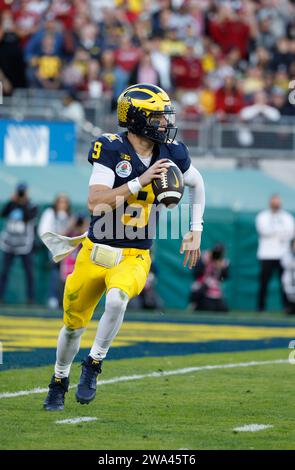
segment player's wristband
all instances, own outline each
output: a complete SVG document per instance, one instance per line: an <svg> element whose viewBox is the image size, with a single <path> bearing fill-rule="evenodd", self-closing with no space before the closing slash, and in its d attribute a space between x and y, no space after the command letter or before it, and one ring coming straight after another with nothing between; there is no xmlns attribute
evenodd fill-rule
<svg viewBox="0 0 295 470"><path fill-rule="evenodd" d="M142 187L141 183L140 182L138 177L128 182L127 184L131 193L134 194L138 193Z"/></svg>
<svg viewBox="0 0 295 470"><path fill-rule="evenodd" d="M199 232L203 231L203 223L190 223L190 230L193 231L201 231Z"/></svg>

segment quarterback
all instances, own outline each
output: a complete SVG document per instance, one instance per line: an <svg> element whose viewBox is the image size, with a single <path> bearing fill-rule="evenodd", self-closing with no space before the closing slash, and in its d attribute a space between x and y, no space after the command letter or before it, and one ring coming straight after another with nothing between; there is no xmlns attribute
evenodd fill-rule
<svg viewBox="0 0 295 470"><path fill-rule="evenodd" d="M157 204L152 185L152 181L161 179L171 164L176 165L182 174L184 184L189 187L190 199L190 231L184 236L180 250L184 255L184 265L193 268L199 259L205 200L203 179L198 170L192 166L187 148L182 142L176 141L175 111L166 92L157 86L146 84L138 84L128 87L118 98L117 112L119 125L127 130L118 134L104 134L93 143L88 156L92 169L89 185L88 206L91 216L90 228L82 240L82 246L77 257L73 273L67 277L64 293L64 325L59 333L54 374L49 385L49 391L44 403L44 409L51 411L64 409L65 394L68 390L71 365L79 349L81 337L102 295L106 292L105 309L99 323L95 339L88 356L84 359L79 383L76 392L76 400L82 404L87 404L95 398L97 377L101 373L102 365L112 342L120 329L128 302L133 297L138 295L145 286L151 263L150 252L153 236L149 226L153 209Z"/></svg>

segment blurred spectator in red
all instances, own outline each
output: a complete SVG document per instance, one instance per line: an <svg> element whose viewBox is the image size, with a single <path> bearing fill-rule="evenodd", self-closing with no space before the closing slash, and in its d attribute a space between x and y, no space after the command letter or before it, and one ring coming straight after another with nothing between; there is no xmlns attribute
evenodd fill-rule
<svg viewBox="0 0 295 470"><path fill-rule="evenodd" d="M34 0L20 0L19 4L17 8L13 8L16 25L19 36L21 37L24 44L25 44L28 38L32 36L39 28L43 17L47 10L49 6L49 0L42 0L38 1Z"/></svg>
<svg viewBox="0 0 295 470"><path fill-rule="evenodd" d="M124 34L121 39L119 46L115 52L115 60L116 66L126 72L130 72L133 68L138 62L140 57L140 49L132 44L131 38L128 34Z"/></svg>
<svg viewBox="0 0 295 470"><path fill-rule="evenodd" d="M250 35L250 29L241 13L235 12L232 7L226 4L220 6L216 14L209 22L209 35L215 42L219 44L223 52L227 54L231 49L235 47L239 49L241 54L241 57L246 58L248 54Z"/></svg>
<svg viewBox="0 0 295 470"><path fill-rule="evenodd" d="M114 93L114 99L116 99L120 94L127 86L130 74L139 61L141 53L140 49L132 44L131 39L129 35L125 33L121 38L120 45L115 51L116 77Z"/></svg>
<svg viewBox="0 0 295 470"><path fill-rule="evenodd" d="M218 118L222 120L226 118L227 115L231 115L238 114L244 106L244 99L243 95L238 86L236 77L230 74L224 77L224 85L216 91L215 96L215 111Z"/></svg>
<svg viewBox="0 0 295 470"><path fill-rule="evenodd" d="M203 74L203 70L200 61L196 56L193 46L187 46L184 56L177 56L172 58L172 77L178 96L187 91L194 90L199 88L202 82Z"/></svg>
<svg viewBox="0 0 295 470"><path fill-rule="evenodd" d="M11 94L14 88L18 88L25 87L26 83L25 74L25 64L19 36L16 32L15 24L11 12L7 10L2 12L0 23L0 68L3 84L3 91L5 95Z"/></svg>
<svg viewBox="0 0 295 470"><path fill-rule="evenodd" d="M50 8L48 12L53 20L61 22L63 25L65 30L69 30L73 29L74 21L75 18L79 17L79 14L77 10L77 1L69 0L51 0Z"/></svg>
<svg viewBox="0 0 295 470"><path fill-rule="evenodd" d="M159 74L153 65L150 52L146 51L148 52L144 52L139 62L135 67L131 73L129 79L129 84L131 85L137 83L148 83L156 85L161 86Z"/></svg>
<svg viewBox="0 0 295 470"><path fill-rule="evenodd" d="M0 0L0 11L2 12L7 11L11 11L12 7L12 2L7 2L7 0Z"/></svg>

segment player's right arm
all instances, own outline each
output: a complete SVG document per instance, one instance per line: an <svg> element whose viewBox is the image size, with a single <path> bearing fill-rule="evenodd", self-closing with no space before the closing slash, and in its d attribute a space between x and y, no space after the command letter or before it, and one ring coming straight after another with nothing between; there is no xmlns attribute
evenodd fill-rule
<svg viewBox="0 0 295 470"><path fill-rule="evenodd" d="M117 202L123 203L132 193L128 183L122 185L116 188L112 188L112 187L103 183L103 172L101 175L101 184L96 183L92 184L90 179L88 199L88 208L92 213L98 205L108 205L111 209L115 209ZM166 159L161 159L145 171L138 179L140 185L139 190L150 183L154 179L158 179L163 169L167 167ZM92 182L95 181L99 182L99 172L97 172L95 178L92 178Z"/></svg>
<svg viewBox="0 0 295 470"><path fill-rule="evenodd" d="M88 159L93 166L93 171L89 183L88 208L92 214L100 205L105 207L109 206L110 210L114 209L118 203L121 204L133 193L132 189L134 188L139 190L150 183L154 179L160 178L161 171L168 166L165 159L159 160L142 174L137 180L135 185L131 185L127 183L115 188L113 186L115 179L115 168L116 164L114 158L113 152L107 148L106 149L103 141L98 140L94 143L92 148L89 153Z"/></svg>

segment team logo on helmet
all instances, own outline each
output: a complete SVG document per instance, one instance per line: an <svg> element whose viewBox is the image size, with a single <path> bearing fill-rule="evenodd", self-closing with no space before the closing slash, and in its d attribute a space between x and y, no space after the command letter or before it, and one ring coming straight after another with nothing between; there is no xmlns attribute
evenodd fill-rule
<svg viewBox="0 0 295 470"><path fill-rule="evenodd" d="M132 170L132 166L130 162L125 160L120 162L116 165L116 171L117 175L124 178L129 176L131 174Z"/></svg>

